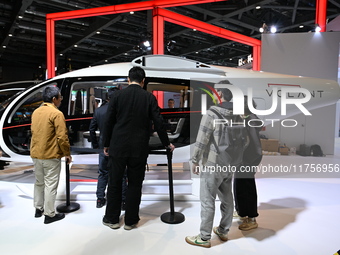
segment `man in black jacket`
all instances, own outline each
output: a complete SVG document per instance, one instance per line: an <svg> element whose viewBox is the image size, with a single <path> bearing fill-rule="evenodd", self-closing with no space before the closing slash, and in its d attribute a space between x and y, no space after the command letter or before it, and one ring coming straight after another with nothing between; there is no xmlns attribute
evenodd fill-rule
<svg viewBox="0 0 340 255"><path fill-rule="evenodd" d="M104 128L103 141L105 155L109 156L109 182L107 196L107 203L106 212L103 220L103 224L113 229L117 229L120 227L119 223L121 198L122 192L122 178L125 170L127 167L127 177L129 181L126 197L125 224L124 229L129 230L135 227L139 221L139 207L141 199L142 184L145 176L145 170L149 149L148 149L150 133L150 121L153 121L156 130L164 146L174 150L174 146L169 141L166 131L166 126L160 114L156 98L153 94L143 89L145 78L145 73L143 69L139 67L134 67L130 69L128 77L129 86L125 89L116 92L110 100L107 113L106 124Z"/></svg>
<svg viewBox="0 0 340 255"><path fill-rule="evenodd" d="M120 90L116 87L114 87L109 89L107 96L107 100L105 100L102 106L96 109L89 128L92 146L94 149L103 149L103 131L105 122L105 118L108 106L109 101L115 91ZM96 191L97 201L96 207L99 208L103 207L106 203L105 195L105 191L108 183L108 156L105 156L103 150L99 151L99 163L97 189ZM122 191L122 209L125 210L125 196L127 185L126 175L123 176ZM96 131L98 128L100 132L99 143L96 135Z"/></svg>

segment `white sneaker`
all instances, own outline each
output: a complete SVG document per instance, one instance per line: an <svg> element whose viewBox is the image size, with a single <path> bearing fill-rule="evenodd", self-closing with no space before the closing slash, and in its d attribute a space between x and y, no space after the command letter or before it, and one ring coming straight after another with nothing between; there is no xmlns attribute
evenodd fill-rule
<svg viewBox="0 0 340 255"><path fill-rule="evenodd" d="M227 241L228 239L228 234L223 234L218 231L218 227L217 226L213 228L213 232L223 241Z"/></svg>
<svg viewBox="0 0 340 255"><path fill-rule="evenodd" d="M205 241L200 238L200 235L196 235L198 236L187 236L185 239L186 242L192 245L201 246L201 247L210 248L211 246L210 240L207 240Z"/></svg>

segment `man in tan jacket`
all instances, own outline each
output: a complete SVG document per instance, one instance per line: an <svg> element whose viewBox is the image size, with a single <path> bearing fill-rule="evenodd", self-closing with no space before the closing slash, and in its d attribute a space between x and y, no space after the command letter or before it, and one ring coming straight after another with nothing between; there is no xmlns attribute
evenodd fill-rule
<svg viewBox="0 0 340 255"><path fill-rule="evenodd" d="M55 202L61 167L61 158L64 157L69 164L72 160L70 153L70 145L64 116L62 112L58 110L62 100L62 97L58 88L53 86L48 86L43 91L42 95L44 103L33 112L31 128L32 135L30 151L34 166L36 181L34 187L34 207L36 208L35 217L41 217L43 213L45 216L44 224L48 224L62 219L66 216L62 213L55 214Z"/></svg>

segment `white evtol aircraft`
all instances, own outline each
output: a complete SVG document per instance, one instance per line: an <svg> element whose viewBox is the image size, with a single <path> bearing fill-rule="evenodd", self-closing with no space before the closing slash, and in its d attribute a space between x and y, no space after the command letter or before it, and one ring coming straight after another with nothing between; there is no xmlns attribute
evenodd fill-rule
<svg viewBox="0 0 340 255"><path fill-rule="evenodd" d="M318 108L336 103L339 99L340 91L339 85L336 81L271 73L208 65L200 62L172 56L160 55L149 55L136 58L132 62L101 65L82 69L60 75L38 84L31 86L5 101L0 108L0 148L3 153L1 160L23 162L32 162L29 156L31 114L42 102L41 94L44 87L50 85L59 86L63 99L60 109L65 116L72 148L74 163L91 164L98 164L97 151L93 150L88 140L88 134L89 124L96 108L105 100L107 91L111 87L117 87L123 90L127 85L127 75L130 68L134 66L141 66L146 72L146 89L151 92L157 97L164 119L174 126L169 137L176 147L173 158L173 162L187 162L190 157L190 144L195 140L200 119L206 108L212 104L215 84L224 84L227 79L233 85L234 106L241 110L243 103L243 95L247 95L256 102L258 108L253 110L263 119L264 126L270 123L273 119L282 120L301 112L308 115L309 111ZM148 163L167 163L164 156L150 155ZM155 147L160 144L158 137L151 135L150 146ZM167 109L167 101L170 97L175 99L175 108Z"/></svg>

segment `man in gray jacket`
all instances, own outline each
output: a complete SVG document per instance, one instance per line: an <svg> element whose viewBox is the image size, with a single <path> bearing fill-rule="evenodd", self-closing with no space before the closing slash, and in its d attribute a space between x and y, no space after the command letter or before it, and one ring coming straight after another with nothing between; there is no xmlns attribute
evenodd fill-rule
<svg viewBox="0 0 340 255"><path fill-rule="evenodd" d="M188 244L209 248L211 247L210 241L212 230L223 242L228 240L227 234L232 223L233 215L232 179L233 175L232 171L217 171L219 163L218 153L215 146L212 141L218 141L221 134L223 125L214 125L214 120L220 119L219 114L224 117L233 116L232 103L228 102L232 99L232 93L227 89L223 88L221 89L216 89L220 100L220 104L216 106L212 106L202 117L195 145L192 161L192 172L200 176L200 190L201 212L201 217L200 234L196 236L187 236L185 239ZM218 194L221 204L221 218L219 226L213 227L213 222L215 210L215 202L216 194ZM199 161L204 166L200 169ZM219 98L214 94L216 100Z"/></svg>

